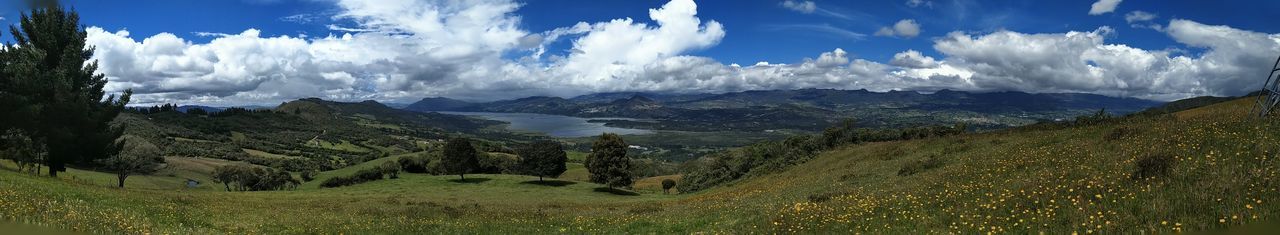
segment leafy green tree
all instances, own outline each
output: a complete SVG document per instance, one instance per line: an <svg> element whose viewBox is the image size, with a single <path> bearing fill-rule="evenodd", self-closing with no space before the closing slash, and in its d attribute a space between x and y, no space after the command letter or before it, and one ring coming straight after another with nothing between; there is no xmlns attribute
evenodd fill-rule
<svg viewBox="0 0 1280 235"><path fill-rule="evenodd" d="M47 154L43 145L32 140L20 130L16 129L10 129L0 136L0 157L4 157L13 161L18 167L18 171L33 174L38 174L40 169L39 164Z"/></svg>
<svg viewBox="0 0 1280 235"><path fill-rule="evenodd" d="M676 181L675 181L671 179L665 179L661 182L662 186L663 191L664 189L664 194L668 194L671 188L672 189L676 185Z"/></svg>
<svg viewBox="0 0 1280 235"><path fill-rule="evenodd" d="M590 173L590 180L595 183L604 184L610 188L627 187L632 184L632 179L630 165L630 160L627 156L627 150L628 146L619 135L611 133L605 133L597 140L592 144L592 151L586 162L587 169Z"/></svg>
<svg viewBox="0 0 1280 235"><path fill-rule="evenodd" d="M132 92L126 90L118 99L114 94L105 98L103 88L107 82L105 75L95 73L98 67L97 62L88 62L95 51L84 42L87 34L80 26L78 13L64 9L54 1L41 1L28 13L24 13L16 26L11 25L10 30L16 44L5 48L3 72L7 78L3 85L6 107L5 124L25 130L32 138L41 140L49 152L44 164L50 168L49 175L54 177L70 163L86 163L113 155L119 150L114 143L124 131L120 128L114 128L109 124L125 107Z"/></svg>
<svg viewBox="0 0 1280 235"><path fill-rule="evenodd" d="M214 175L214 180L218 182L223 183L226 191L232 191L231 184L238 182L239 178L243 174L240 172L247 168L236 165L223 165L215 168Z"/></svg>
<svg viewBox="0 0 1280 235"><path fill-rule="evenodd" d="M477 153L470 140L466 138L451 138L446 144L443 150L443 157L441 160L441 167L445 174L455 174L459 175L461 179L465 180L465 174L469 173L479 165L477 157Z"/></svg>
<svg viewBox="0 0 1280 235"><path fill-rule="evenodd" d="M559 143L547 140L542 140L521 147L516 150L520 158L520 163L523 173L539 177L539 181L543 181L543 177L557 177L566 171L567 154Z"/></svg>
<svg viewBox="0 0 1280 235"><path fill-rule="evenodd" d="M134 174L145 174L155 172L160 163L164 161L161 156L162 152L159 147L142 138L129 135L125 135L118 142L123 146L121 151L117 154L107 158L99 159L98 162L104 171L115 173L118 180L118 187L123 188L126 178Z"/></svg>

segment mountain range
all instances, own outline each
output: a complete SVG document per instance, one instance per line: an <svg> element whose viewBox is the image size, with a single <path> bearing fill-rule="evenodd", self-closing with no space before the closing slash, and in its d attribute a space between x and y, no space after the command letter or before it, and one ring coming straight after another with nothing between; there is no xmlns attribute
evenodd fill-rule
<svg viewBox="0 0 1280 235"><path fill-rule="evenodd" d="M802 89L733 92L721 94L665 94L637 92L592 94L569 98L539 96L508 100L478 103L439 97L425 98L404 108L411 111L424 112L448 111L475 112L539 113L583 117L617 117L643 119L647 121L612 120L607 123L613 126L690 131L794 129L804 130L817 130L844 119L851 118L857 120L860 125L878 127L897 127L939 124L967 123L982 128L998 128L1023 125L1048 120L1060 120L1103 110L1115 114L1125 114L1140 111L1164 103L1148 100L1077 93L972 92L943 90L931 93L908 91L875 92L864 90Z"/></svg>

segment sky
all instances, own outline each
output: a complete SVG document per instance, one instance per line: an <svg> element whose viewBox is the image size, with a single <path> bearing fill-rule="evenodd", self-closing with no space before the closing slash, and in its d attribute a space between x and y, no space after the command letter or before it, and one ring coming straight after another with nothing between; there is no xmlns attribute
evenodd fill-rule
<svg viewBox="0 0 1280 235"><path fill-rule="evenodd" d="M1235 96L1258 89L1280 52L1280 25L1266 23L1271 9L1280 9L1280 1L1165 1L1111 0L1051 1L904 0L890 1L784 0L717 1L707 0L580 1L572 0L269 0L72 0L63 2L79 12L101 72L109 77L108 92L134 91L134 104L271 105L294 99L312 97L343 101L375 100L405 104L428 96L483 101L538 96L572 96L603 92L717 93L738 91L806 88L929 91L945 89L969 91L1078 92L1166 101L1204 95ZM0 5L0 24L15 24L23 9L13 2ZM6 31L0 40L12 40Z"/></svg>

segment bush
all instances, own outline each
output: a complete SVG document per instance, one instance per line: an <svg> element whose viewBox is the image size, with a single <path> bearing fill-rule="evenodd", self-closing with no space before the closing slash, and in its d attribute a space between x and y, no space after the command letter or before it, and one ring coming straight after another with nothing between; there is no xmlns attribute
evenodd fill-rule
<svg viewBox="0 0 1280 235"><path fill-rule="evenodd" d="M905 165L896 173L900 176L909 176L942 166L944 163L940 156L932 155L923 160L911 162Z"/></svg>
<svg viewBox="0 0 1280 235"><path fill-rule="evenodd" d="M292 177L289 172L267 167L254 166L245 164L236 164L234 165L226 165L216 168L214 174L215 181L223 183L227 191L256 191L277 190L292 189L301 183Z"/></svg>
<svg viewBox="0 0 1280 235"><path fill-rule="evenodd" d="M300 173L300 177L301 177L303 181L308 182L313 181L315 178L316 174L318 174L318 172L314 170L308 170Z"/></svg>
<svg viewBox="0 0 1280 235"><path fill-rule="evenodd" d="M1131 179L1138 180L1142 180L1167 176L1175 160L1172 156L1165 154L1156 154L1152 155L1149 155L1138 160L1134 171L1131 175Z"/></svg>
<svg viewBox="0 0 1280 235"><path fill-rule="evenodd" d="M665 179L661 182L664 193L664 194L668 194L671 188L672 189L676 184L675 180L670 179Z"/></svg>
<svg viewBox="0 0 1280 235"><path fill-rule="evenodd" d="M384 164L383 166L361 170L349 176L340 176L331 178L325 181L321 185L321 187L326 188L341 187L364 183L384 179L384 175L387 175L390 171L386 170L389 165Z"/></svg>

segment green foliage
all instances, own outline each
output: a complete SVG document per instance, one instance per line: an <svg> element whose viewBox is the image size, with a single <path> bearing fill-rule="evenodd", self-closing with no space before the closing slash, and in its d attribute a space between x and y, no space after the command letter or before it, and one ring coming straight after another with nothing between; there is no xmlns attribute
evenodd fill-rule
<svg viewBox="0 0 1280 235"><path fill-rule="evenodd" d="M661 182L664 193L664 194L668 194L670 190L676 186L676 181L672 179L665 179Z"/></svg>
<svg viewBox="0 0 1280 235"><path fill-rule="evenodd" d="M519 161L519 157L511 154L494 152L478 153L477 156L477 167L470 171L471 173L482 174L519 174L520 170Z"/></svg>
<svg viewBox="0 0 1280 235"><path fill-rule="evenodd" d="M324 181L320 186L325 188L329 188L347 186L369 182L384 179L384 175L388 175L389 169L382 166L373 168L361 170L351 175L334 177ZM391 164L395 162L387 162Z"/></svg>
<svg viewBox="0 0 1280 235"><path fill-rule="evenodd" d="M697 191L743 178L758 176L783 171L789 167L809 161L819 152L839 148L846 145L868 142L876 142L920 139L953 135L965 133L968 127L962 123L951 126L932 126L897 129L879 129L857 128L853 120L845 120L839 124L825 130L822 135L816 136L798 135L779 141L767 141L731 150L715 153L707 156L685 169L685 176L678 187L684 192Z"/></svg>
<svg viewBox="0 0 1280 235"><path fill-rule="evenodd" d="M592 145L592 151L585 163L586 167L590 173L590 180L593 182L607 185L611 188L624 187L628 187L632 184L631 165L631 161L627 156L627 150L628 146L621 137L616 134L610 133L605 133L596 141Z"/></svg>
<svg viewBox="0 0 1280 235"><path fill-rule="evenodd" d="M1153 154L1140 158L1135 164L1135 169L1131 176L1132 179L1137 180L1145 180L1160 177L1164 177L1168 175L1176 159L1168 154Z"/></svg>
<svg viewBox="0 0 1280 235"><path fill-rule="evenodd" d="M5 111L0 116L0 131L15 128L23 129L37 143L42 143L48 151L44 160L51 176L66 170L66 164L90 163L94 160L108 157L118 151L113 145L122 132L120 128L112 128L109 124L125 107L132 92L127 90L118 98L112 95L104 99L103 88L107 82L105 75L97 74L97 63L88 61L93 55L93 47L86 47L85 39L87 34L81 27L78 13L64 9L54 1L44 1L22 16L18 24L10 27L16 46L6 46L0 56L0 64L4 64L0 71L0 109Z"/></svg>
<svg viewBox="0 0 1280 235"><path fill-rule="evenodd" d="M558 177L566 171L567 154L563 149L562 145L554 141L542 140L521 147L516 150L520 159L519 165L522 173L534 176L538 176L540 181L545 177L549 177L553 178Z"/></svg>
<svg viewBox="0 0 1280 235"><path fill-rule="evenodd" d="M115 155L107 158L97 160L101 170L116 174L118 181L118 187L123 188L127 177L134 174L146 174L155 172L164 159L161 155L161 150L156 146L145 139L134 136L125 135L118 140L119 144L123 146L122 151Z"/></svg>
<svg viewBox="0 0 1280 235"><path fill-rule="evenodd" d="M20 172L26 172L32 174L38 174L39 170L39 165L47 154L44 145L34 141L19 129L8 129L0 138L0 157L11 160L17 165Z"/></svg>
<svg viewBox="0 0 1280 235"><path fill-rule="evenodd" d="M215 181L222 183L227 191L257 191L278 190L293 189L302 182L296 181L289 172L277 170L273 168L253 166L244 164L223 165L215 169L214 176Z"/></svg>
<svg viewBox="0 0 1280 235"><path fill-rule="evenodd" d="M394 161L387 161L382 164L379 169L390 179L395 179L399 178L399 174L402 170L402 166L398 162Z"/></svg>
<svg viewBox="0 0 1280 235"><path fill-rule="evenodd" d="M307 170L300 173L300 176L304 182L308 182L313 181L318 173L316 170Z"/></svg>
<svg viewBox="0 0 1280 235"><path fill-rule="evenodd" d="M897 173L898 176L908 176L920 173L925 171L943 166L945 163L941 157L937 155L930 155L924 159L917 161L912 161L901 167Z"/></svg>
<svg viewBox="0 0 1280 235"><path fill-rule="evenodd" d="M476 150L471 144L470 140L466 138L451 138L446 144L444 148L443 157L440 163L444 174L455 175L459 175L460 179L465 179L465 174L469 173L479 167Z"/></svg>

